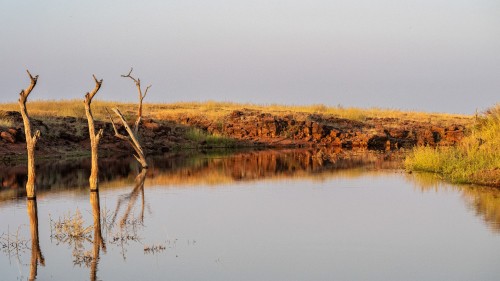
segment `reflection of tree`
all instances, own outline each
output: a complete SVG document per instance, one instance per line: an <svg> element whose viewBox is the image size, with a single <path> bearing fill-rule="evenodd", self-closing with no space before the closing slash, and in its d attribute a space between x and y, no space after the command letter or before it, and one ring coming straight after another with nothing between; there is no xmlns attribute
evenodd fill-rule
<svg viewBox="0 0 500 281"><path fill-rule="evenodd" d="M100 204L99 195L98 191L90 192L90 201L92 208L93 217L94 223L94 228L93 251L93 257L91 263L90 280L94 281L97 280L97 268L99 260L101 247L105 253L106 249L105 243L102 236L101 227Z"/></svg>
<svg viewBox="0 0 500 281"><path fill-rule="evenodd" d="M115 216L113 218L112 223L114 223L121 207L124 202L128 201L127 209L126 209L124 214L120 222L121 227L126 224L133 207L134 207L136 202L139 195L140 194L142 198L141 205L141 213L139 218L139 222L143 224L144 216L145 203L144 192L144 185L148 169L142 169L141 173L135 178L135 185L132 191L128 194L121 196L118 200L115 212Z"/></svg>
<svg viewBox="0 0 500 281"><path fill-rule="evenodd" d="M137 233L139 226L142 226L144 218L144 208L145 204L144 193L144 186L147 170L143 169L141 173L136 177L136 183L131 193L124 196L118 200L116 211L110 214L105 208L101 217L99 190L90 191L90 203L92 208L93 220L93 226L86 226L81 213L77 210L75 215L68 214L56 221L51 220L51 237L55 239L57 243L68 244L73 248L74 265L83 265L90 268L90 280L96 280L101 249L106 252L106 240L112 245L116 245L121 247L123 258L126 259L126 246L129 241L140 242ZM142 197L142 206L140 215L140 219L134 219L132 209L140 194ZM111 234L116 225L115 221L119 214L120 206L128 199L128 205L120 221L120 225L115 233ZM86 251L86 242L93 244L93 250ZM103 225L105 232L103 237Z"/></svg>
<svg viewBox="0 0 500 281"><path fill-rule="evenodd" d="M116 243L121 246L123 259L126 259L126 253L125 245L130 241L138 242L139 238L137 234L137 226L143 226L144 220L145 201L144 190L144 185L148 169L142 169L141 173L139 173L135 179L135 184L133 190L128 194L122 195L118 200L115 212L111 222L112 227L114 225L122 205L127 201L128 201L127 207L120 221L120 228L118 233L113 236L112 243ZM141 203L141 211L138 219L134 218L135 217L130 218L133 208L140 194L142 198Z"/></svg>
<svg viewBox="0 0 500 281"><path fill-rule="evenodd" d="M30 275L29 280L35 280L37 275L38 263L45 266L45 261L39 245L38 220L37 208L37 204L36 200L27 200L27 210L30 221L30 228L32 244L31 249L31 258Z"/></svg>

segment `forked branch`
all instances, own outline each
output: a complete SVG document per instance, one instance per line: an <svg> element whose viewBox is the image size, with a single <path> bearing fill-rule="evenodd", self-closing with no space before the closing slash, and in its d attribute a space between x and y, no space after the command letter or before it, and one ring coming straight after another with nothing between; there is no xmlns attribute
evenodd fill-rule
<svg viewBox="0 0 500 281"><path fill-rule="evenodd" d="M135 83L138 91L139 97L138 115L134 125L134 131L137 136L140 124L142 117L142 109L143 101L152 85L147 86L143 94L143 91L142 93L141 82L139 78L135 78L131 75L133 70L133 68L132 67L128 74L124 75L121 75L121 77L128 78L132 79Z"/></svg>
<svg viewBox="0 0 500 281"><path fill-rule="evenodd" d="M93 90L89 93L89 92L86 93L85 98L85 103L88 103L90 106L90 102L91 104L93 98L99 90L102 84L103 80L104 79L99 80L94 76L96 75L92 75L95 82L95 86Z"/></svg>
<svg viewBox="0 0 500 281"><path fill-rule="evenodd" d="M23 120L27 142L28 146L31 145L35 146L40 136L40 132L37 130L33 136L32 134L32 130L28 112L26 107L26 103L30 94L36 85L39 75L33 76L27 69L26 71L30 79L30 84L25 90L21 90L20 94L19 103Z"/></svg>

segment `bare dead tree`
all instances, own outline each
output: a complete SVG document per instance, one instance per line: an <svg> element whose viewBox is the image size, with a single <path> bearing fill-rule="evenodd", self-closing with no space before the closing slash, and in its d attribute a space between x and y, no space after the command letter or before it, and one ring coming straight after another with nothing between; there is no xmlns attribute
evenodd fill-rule
<svg viewBox="0 0 500 281"><path fill-rule="evenodd" d="M20 109L23 120L25 132L27 148L28 164L28 179L26 184L26 188L27 194L28 199L35 198L36 194L35 187L36 172L35 161L35 148L38 140L40 136L40 132L38 129L33 135L32 132L31 124L28 112L26 107L26 103L29 95L36 85L38 79L38 75L33 77L30 72L26 70L29 76L30 80L30 85L25 89L20 92L20 96L19 101Z"/></svg>
<svg viewBox="0 0 500 281"><path fill-rule="evenodd" d="M147 169L148 167L142 147L138 139L136 134L132 131L124 117L118 108L113 108L114 113L118 116L126 130L128 134L128 136L123 135L119 133L112 117L107 108L108 117L112 124L116 137L120 139L128 141L135 151L137 155L133 155L141 165L143 169Z"/></svg>
<svg viewBox="0 0 500 281"><path fill-rule="evenodd" d="M98 190L98 174L99 170L98 165L98 146L101 139L103 135L103 129L100 129L96 135L94 121L91 109L91 104L92 100L99 90L102 84L103 80L98 80L93 74L93 78L95 82L95 88L89 93L88 91L85 95L85 99L84 102L85 106L85 110L88 122L89 131L91 146L91 153L92 161L91 172L89 180L90 184L90 190Z"/></svg>
<svg viewBox="0 0 500 281"><path fill-rule="evenodd" d="M142 93L141 82L139 78L135 78L131 76L133 69L132 67L128 74L124 75L121 75L121 77L128 78L132 79L136 85L138 91L139 97L138 115L134 126L134 132L137 137L140 124L142 117L142 113L143 101L146 96L149 89L152 85L147 86L143 94L143 91Z"/></svg>

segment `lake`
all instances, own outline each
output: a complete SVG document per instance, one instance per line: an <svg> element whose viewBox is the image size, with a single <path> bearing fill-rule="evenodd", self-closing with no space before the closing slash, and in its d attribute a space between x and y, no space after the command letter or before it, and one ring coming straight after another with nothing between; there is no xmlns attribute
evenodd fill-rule
<svg viewBox="0 0 500 281"><path fill-rule="evenodd" d="M492 188L453 185L442 182L432 175L406 173L401 168L401 155L381 152L299 149L283 150L174 154L151 158L150 169L140 171L137 164L129 158L103 159L100 164L100 192L90 192L87 183L90 167L90 159L39 161L37 180L37 200L27 200L24 192L25 166L5 165L0 168L0 280L26 280L35 277L39 280L388 280L500 280L500 191Z"/></svg>

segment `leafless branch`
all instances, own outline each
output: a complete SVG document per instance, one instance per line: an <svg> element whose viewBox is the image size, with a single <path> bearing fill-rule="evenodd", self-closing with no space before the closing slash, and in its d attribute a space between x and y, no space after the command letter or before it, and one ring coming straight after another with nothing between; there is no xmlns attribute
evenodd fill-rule
<svg viewBox="0 0 500 281"><path fill-rule="evenodd" d="M98 80L93 74L93 78L95 82L95 88L89 93L88 91L85 96L86 98L85 102L89 104L89 106L92 101L92 100L96 94L99 90L102 84L103 80Z"/></svg>
<svg viewBox="0 0 500 281"><path fill-rule="evenodd" d="M131 69L128 74L124 75L121 75L121 77L127 78L127 77L133 80L136 84L136 85L140 85L140 79L137 79L131 76L131 74L133 70L132 66Z"/></svg>
<svg viewBox="0 0 500 281"><path fill-rule="evenodd" d="M149 85L149 87L148 85L141 99L141 102L146 96L148 91L151 87L153 85Z"/></svg>
<svg viewBox="0 0 500 281"><path fill-rule="evenodd" d="M147 168L148 167L144 154L143 150L135 134L130 128L122 114L119 110L118 108L113 108L114 113L118 116L126 130L129 136L125 136L119 133L109 112L106 108L106 110L108 114L108 117L112 123L115 132L115 136L123 140L127 140L130 144L137 154L138 155L134 155L134 156L142 166L143 168Z"/></svg>
<svg viewBox="0 0 500 281"><path fill-rule="evenodd" d="M128 141L130 140L129 137L126 136L119 133L117 129L113 119L107 107L106 109L107 115L113 127L115 134L116 137L121 139L124 140Z"/></svg>

